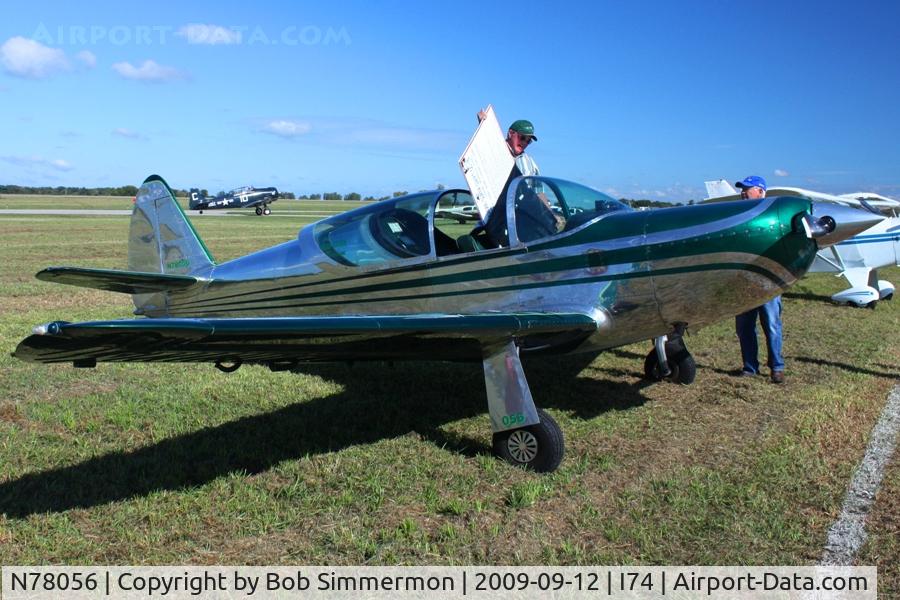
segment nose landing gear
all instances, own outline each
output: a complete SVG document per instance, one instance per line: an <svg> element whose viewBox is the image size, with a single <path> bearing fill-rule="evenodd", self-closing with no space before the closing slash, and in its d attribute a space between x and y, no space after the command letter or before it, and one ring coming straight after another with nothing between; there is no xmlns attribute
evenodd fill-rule
<svg viewBox="0 0 900 600"><path fill-rule="evenodd" d="M644 374L647 380L658 381L665 379L685 385L691 384L694 380L696 375L696 363L684 344L683 335L685 330L685 326L677 326L674 332L666 336L661 336L654 339L654 347L647 355L644 362Z"/></svg>

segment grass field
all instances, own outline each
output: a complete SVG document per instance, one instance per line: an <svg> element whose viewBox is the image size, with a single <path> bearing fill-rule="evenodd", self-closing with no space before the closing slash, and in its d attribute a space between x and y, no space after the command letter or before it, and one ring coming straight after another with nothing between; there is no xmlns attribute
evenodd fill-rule
<svg viewBox="0 0 900 600"><path fill-rule="evenodd" d="M0 194L0 209L58 209L131 210L133 203L132 197L101 196L61 196ZM317 220L322 215L334 214L368 204L363 202L341 201L305 201L282 199L270 205L274 215L299 217L317 215L311 220ZM206 212L227 212L236 216L256 216L252 209L245 210L217 211ZM189 208L187 198L177 198L183 209Z"/></svg>
<svg viewBox="0 0 900 600"><path fill-rule="evenodd" d="M128 296L39 282L32 275L42 267L61 264L116 268L126 264L128 217L0 215L0 473L0 564L685 564L812 564L817 561L875 421L900 374L900 302L881 302L875 311L834 306L827 297L845 287L843 280L821 275L806 278L784 297L788 384L774 387L766 378L736 378L729 374L739 363L739 350L730 320L692 333L686 340L698 363L697 381L691 386L645 383L640 377L648 342L603 353L577 373L578 357L526 365L536 402L554 416L566 433L567 453L560 470L548 477L523 472L491 457L481 366L436 363L325 365L288 375L250 366L226 376L209 365L102 364L93 371L25 364L8 355L34 325L49 321L130 317ZM194 224L218 261L290 239L310 217L309 203L275 203L272 218L195 218ZM878 565L881 594L900 594L900 468L895 457L870 517L870 538L859 563ZM900 283L900 268L884 269L881 277ZM111 208L129 208L131 199L105 200Z"/></svg>

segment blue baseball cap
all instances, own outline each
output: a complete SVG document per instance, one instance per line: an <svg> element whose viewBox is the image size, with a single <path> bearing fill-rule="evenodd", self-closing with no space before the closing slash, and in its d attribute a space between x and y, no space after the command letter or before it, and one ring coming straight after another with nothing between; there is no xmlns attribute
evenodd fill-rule
<svg viewBox="0 0 900 600"><path fill-rule="evenodd" d="M755 187L759 187L765 192L767 188L765 180L759 176L751 175L742 180L743 181L736 182L735 186L740 189L750 188Z"/></svg>

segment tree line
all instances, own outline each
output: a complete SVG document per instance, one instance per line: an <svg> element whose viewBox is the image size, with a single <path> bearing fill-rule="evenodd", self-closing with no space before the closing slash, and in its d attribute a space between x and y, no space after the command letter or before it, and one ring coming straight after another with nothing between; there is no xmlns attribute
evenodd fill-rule
<svg viewBox="0 0 900 600"><path fill-rule="evenodd" d="M95 196L136 196L139 187L131 185L116 187L99 187L91 188L58 186L54 187L46 186L37 187L31 186L7 185L0 185L0 193L11 194L50 195ZM187 191L182 193L186 195Z"/></svg>
<svg viewBox="0 0 900 600"><path fill-rule="evenodd" d="M0 194L46 195L65 196L119 196L134 197L137 193L139 188L133 185L117 187L97 187L89 188L85 187L0 185ZM377 201L407 195L407 191L395 191L392 195L377 197L371 195L364 197L360 194L355 192L344 194L335 192L317 193L297 195L292 192L279 191L280 197L287 199L349 201ZM173 189L173 193L178 197L189 197L189 190ZM200 190L201 195L209 195L206 189ZM218 194L225 194L224 190Z"/></svg>
<svg viewBox="0 0 900 600"><path fill-rule="evenodd" d="M84 187L48 186L39 186L0 185L0 194L58 195L83 196L119 196L134 197L137 193L139 188L133 185L129 185L118 187L100 187L88 188ZM341 201L379 201L406 195L408 191L396 191L389 195L377 197L369 195L364 197L360 194L355 192L344 194L333 192L305 194L297 195L292 192L280 192L280 197L287 199ZM632 199L620 198L621 201L635 208L662 208L683 205L680 203L642 199ZM176 196L183 197L189 197L189 190L172 189ZM694 204L694 200L690 200L685 204L690 205ZM207 195L207 190L201 190L201 194ZM443 189L442 185L437 189Z"/></svg>

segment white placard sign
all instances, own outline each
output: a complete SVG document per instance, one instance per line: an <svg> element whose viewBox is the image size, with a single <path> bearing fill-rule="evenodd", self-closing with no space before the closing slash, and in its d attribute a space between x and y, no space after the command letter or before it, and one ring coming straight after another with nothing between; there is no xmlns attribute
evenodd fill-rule
<svg viewBox="0 0 900 600"><path fill-rule="evenodd" d="M459 164L482 219L486 217L488 211L494 206L502 191L515 164L515 160L510 151L492 107L489 105L485 111L485 118L479 125L468 145L459 160Z"/></svg>

